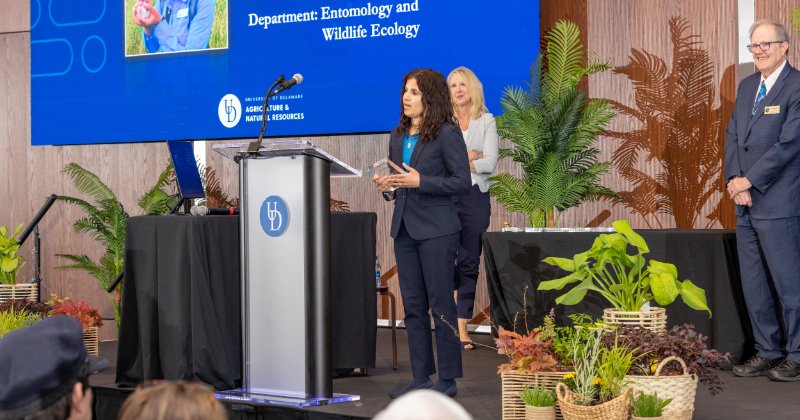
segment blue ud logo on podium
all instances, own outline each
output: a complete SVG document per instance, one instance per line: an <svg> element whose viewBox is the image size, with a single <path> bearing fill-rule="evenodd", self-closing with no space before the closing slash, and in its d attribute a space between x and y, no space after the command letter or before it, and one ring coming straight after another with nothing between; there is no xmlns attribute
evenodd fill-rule
<svg viewBox="0 0 800 420"><path fill-rule="evenodd" d="M279 237L285 232L289 222L289 213L288 208L284 200L280 196L272 195L265 199L261 206L260 213L260 221L262 228L267 235L271 237Z"/></svg>

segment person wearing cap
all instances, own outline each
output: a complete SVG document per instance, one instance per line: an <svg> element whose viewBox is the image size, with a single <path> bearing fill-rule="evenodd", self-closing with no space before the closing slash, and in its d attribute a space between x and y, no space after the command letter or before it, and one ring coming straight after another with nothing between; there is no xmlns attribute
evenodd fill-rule
<svg viewBox="0 0 800 420"><path fill-rule="evenodd" d="M78 322L66 316L54 316L43 320L31 326L10 333L0 340L0 419L46 418L51 419L92 419L92 394L88 382L89 375L106 368L109 363L104 359L90 356L83 342L82 328Z"/></svg>

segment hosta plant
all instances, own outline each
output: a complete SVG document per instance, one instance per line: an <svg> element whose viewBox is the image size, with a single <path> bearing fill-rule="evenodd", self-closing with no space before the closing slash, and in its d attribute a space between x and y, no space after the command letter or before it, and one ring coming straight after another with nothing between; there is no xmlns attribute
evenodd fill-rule
<svg viewBox="0 0 800 420"><path fill-rule="evenodd" d="M616 233L598 235L589 251L576 254L571 258L549 257L542 261L560 268L570 274L562 278L540 282L538 290L561 290L569 286L573 287L556 299L556 304L574 305L582 301L588 291L593 291L604 297L615 309L623 311L638 311L652 299L662 306L672 303L679 296L691 309L707 311L711 315L704 290L687 279L679 281L676 265L645 258L650 250L643 237L634 231L626 220L618 220L613 223ZM627 254L630 247L636 251L632 254Z"/></svg>
<svg viewBox="0 0 800 420"><path fill-rule="evenodd" d="M16 284L17 276L19 272L25 263L25 259L17 253L20 247L17 237L23 229L24 224L19 224L12 234L6 226L0 226L0 283L12 285Z"/></svg>

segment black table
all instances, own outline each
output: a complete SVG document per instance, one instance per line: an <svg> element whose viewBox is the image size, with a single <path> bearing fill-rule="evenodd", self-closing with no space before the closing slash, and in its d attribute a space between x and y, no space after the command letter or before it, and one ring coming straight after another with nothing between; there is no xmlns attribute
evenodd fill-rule
<svg viewBox="0 0 800 420"><path fill-rule="evenodd" d="M693 323L699 332L709 336L708 345L719 350L731 352L735 360L753 353L752 332L741 289L734 230L638 230L648 243L651 251L646 257L677 265L679 280L688 279L705 290L713 317L709 319L706 312L692 310L679 299L667 306L668 326L686 323ZM485 233L483 238L484 256L491 309L491 317L495 325L511 329L516 318L516 331L523 332L528 327L538 326L554 306L559 322L568 322L567 315L574 313L585 313L600 318L603 309L610 306L597 293L589 292L582 303L574 306L555 305L555 301L564 291L536 291L539 282L565 276L565 272L541 261L550 256L569 258L590 248L598 233L578 232L497 233ZM528 305L523 311L523 302Z"/></svg>
<svg viewBox="0 0 800 420"><path fill-rule="evenodd" d="M150 379L197 379L220 389L238 388L241 384L241 353L239 216L144 216L129 218L128 225L116 382L129 387ZM373 213L332 213L331 226L332 368L375 367L376 303L374 268L377 216ZM269 328L269 323L281 320L265 320L263 328ZM280 337L275 337L275 345L280 345Z"/></svg>

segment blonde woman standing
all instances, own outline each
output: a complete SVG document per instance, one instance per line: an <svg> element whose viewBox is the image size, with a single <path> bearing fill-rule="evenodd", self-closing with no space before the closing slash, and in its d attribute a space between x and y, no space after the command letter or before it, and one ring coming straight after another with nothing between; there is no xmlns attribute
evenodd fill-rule
<svg viewBox="0 0 800 420"><path fill-rule="evenodd" d="M462 349L472 351L475 347L468 333L467 324L472 317L481 253L481 236L488 228L491 211L488 178L494 175L499 154L498 145L498 138L495 119L488 111L485 104L482 84L471 70L465 67L458 67L450 73L447 80L453 105L468 151L471 180L471 188L467 194L456 196L454 200L462 228L457 253L455 275L455 288L457 292L457 305L458 327Z"/></svg>

